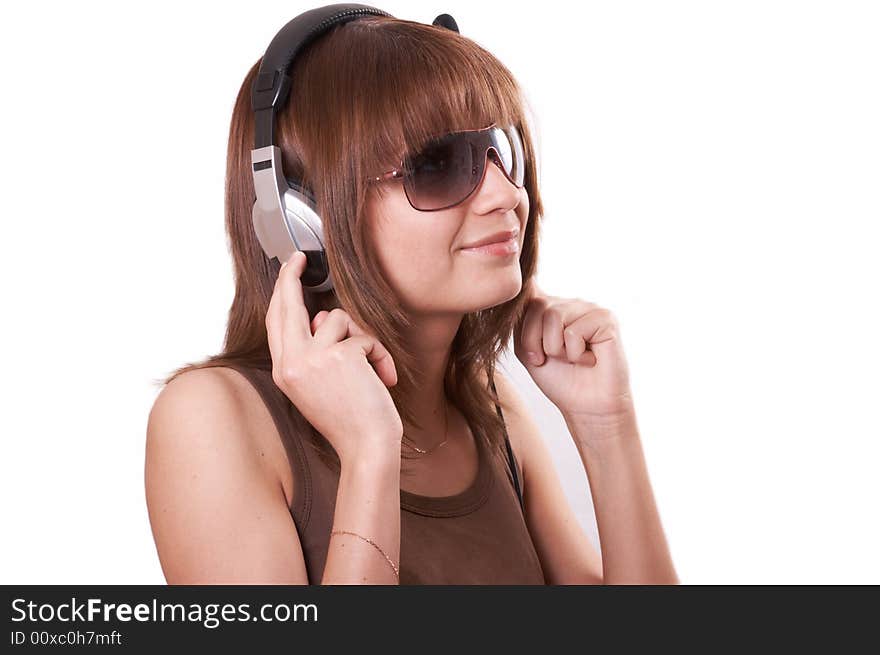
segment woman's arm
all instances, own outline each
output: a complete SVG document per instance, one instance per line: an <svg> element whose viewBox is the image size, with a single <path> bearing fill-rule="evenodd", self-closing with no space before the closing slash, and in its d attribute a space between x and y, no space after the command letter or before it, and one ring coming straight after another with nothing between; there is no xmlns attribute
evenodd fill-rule
<svg viewBox="0 0 880 655"><path fill-rule="evenodd" d="M398 448L396 453L389 449L390 457L377 456L352 462L343 461L341 470L332 531L354 532L376 543L399 570L400 558L400 457ZM322 584L399 584L399 578L391 564L376 547L356 536L349 534L336 534L331 536Z"/></svg>
<svg viewBox="0 0 880 655"><path fill-rule="evenodd" d="M309 584L299 537L278 474L266 452L265 434L258 434L240 388L220 370L208 368L186 372L168 384L157 397L149 417L146 446L145 481L148 512L162 569L169 584ZM399 485L391 492L394 470L399 474L399 454L393 470L383 461L361 462L361 466L343 468L335 515L337 528L356 531L379 543L397 563L399 555ZM373 546L352 536L332 537L322 583L398 583L393 570ZM364 512L364 505L374 509Z"/></svg>
<svg viewBox="0 0 880 655"><path fill-rule="evenodd" d="M583 530L565 495L555 466L538 427L513 384L496 370L495 380L512 446L523 470L523 490L526 521L541 562L548 584L623 584L678 583L658 519L640 448L634 440L617 442L620 448L600 449L578 446L587 473L600 535L601 556ZM576 441L583 428L567 423Z"/></svg>
<svg viewBox="0 0 880 655"><path fill-rule="evenodd" d="M679 584L652 491L634 411L613 422L591 423L564 417L578 450L588 476L601 544L604 584Z"/></svg>
<svg viewBox="0 0 880 655"><path fill-rule="evenodd" d="M515 330L514 350L517 357L542 392L562 413L586 470L596 515L603 562L603 580L605 584L671 584L678 583L651 489L637 428L628 367L621 340L619 321L610 310L585 300L548 295L530 277L527 289L528 306Z"/></svg>
<svg viewBox="0 0 880 655"><path fill-rule="evenodd" d="M582 585L603 583L602 558L582 528L568 500L560 482L558 473L538 427L513 384L496 369L494 378L512 448L522 470L523 477L522 484L525 520L544 572L547 585Z"/></svg>

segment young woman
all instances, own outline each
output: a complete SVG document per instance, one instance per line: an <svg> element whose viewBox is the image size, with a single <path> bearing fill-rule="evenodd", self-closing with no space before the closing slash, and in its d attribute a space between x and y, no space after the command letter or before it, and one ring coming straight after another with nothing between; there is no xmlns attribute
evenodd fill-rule
<svg viewBox="0 0 880 655"><path fill-rule="evenodd" d="M281 265L262 251L252 226L253 187L250 152L254 139L250 92L260 61L246 75L232 113L227 162L226 219L237 286L222 353L172 372L155 402L148 420L145 480L151 526L166 580L173 584L237 583L334 584L496 584L677 583L648 479L618 326L611 312L587 301L545 295L534 283L542 209L534 148L525 113L527 102L510 72L486 50L452 30L377 15L337 26L298 55L292 71L291 101L278 113L276 130L285 172L307 181L322 213L327 260L336 286L330 291L313 293L303 287L304 256L299 252ZM601 555L591 545L568 504L538 429L510 382L495 370L496 359L512 336L516 355L548 398L562 411L589 477L601 542ZM411 177L461 163L436 157L441 144L485 144L468 187L445 185L416 195Z"/></svg>

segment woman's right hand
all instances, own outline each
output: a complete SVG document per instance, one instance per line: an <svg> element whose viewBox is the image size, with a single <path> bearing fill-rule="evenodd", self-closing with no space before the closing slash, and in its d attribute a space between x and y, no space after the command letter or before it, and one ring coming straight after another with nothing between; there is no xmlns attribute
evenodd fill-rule
<svg viewBox="0 0 880 655"><path fill-rule="evenodd" d="M329 312L320 312L311 323L304 303L301 276L305 266L306 256L297 250L280 270L266 316L266 325L273 366L272 379L312 425L329 440L342 462L361 457L400 455L400 446L403 430L401 419L387 388L397 383L396 369L391 355L378 340L355 323L346 311L336 308Z"/></svg>

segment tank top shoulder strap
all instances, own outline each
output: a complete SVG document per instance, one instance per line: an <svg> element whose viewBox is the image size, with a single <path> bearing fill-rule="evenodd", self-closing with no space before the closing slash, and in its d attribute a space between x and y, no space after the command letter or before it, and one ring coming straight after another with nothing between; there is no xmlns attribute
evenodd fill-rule
<svg viewBox="0 0 880 655"><path fill-rule="evenodd" d="M504 440L508 461L508 470L522 510L524 511L524 503L519 481L522 476L521 469L519 469L519 464L513 452L510 442L502 410L498 402L495 402L496 411L502 421L504 432ZM497 399L497 390L495 385L494 378L490 378L490 386Z"/></svg>

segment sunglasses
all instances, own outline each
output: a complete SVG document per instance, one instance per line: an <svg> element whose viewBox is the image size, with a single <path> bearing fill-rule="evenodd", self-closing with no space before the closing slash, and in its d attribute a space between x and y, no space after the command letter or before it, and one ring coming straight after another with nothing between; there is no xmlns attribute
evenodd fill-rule
<svg viewBox="0 0 880 655"><path fill-rule="evenodd" d="M490 155L511 183L518 188L523 188L525 168L523 144L516 126L500 127L494 123L487 128L454 132L432 139L418 154L405 156L400 167L368 180L371 184L402 178L406 196L411 206L418 211L436 211L454 207L468 198L479 185L484 177L486 162Z"/></svg>

